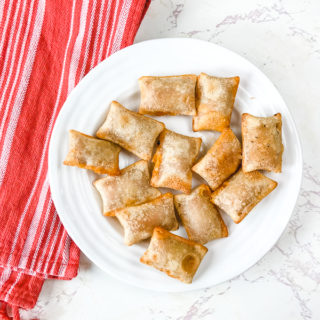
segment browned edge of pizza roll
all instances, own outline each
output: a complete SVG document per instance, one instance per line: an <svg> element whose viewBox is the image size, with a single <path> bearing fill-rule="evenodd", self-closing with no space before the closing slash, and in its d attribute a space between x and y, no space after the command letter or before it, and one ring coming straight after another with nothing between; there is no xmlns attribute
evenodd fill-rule
<svg viewBox="0 0 320 320"><path fill-rule="evenodd" d="M191 137L182 135L166 129L160 134L159 140L159 144L152 160L155 165L152 174L151 181L151 185L155 187L165 187L181 191L185 193L190 193L192 184L192 175L191 168L195 161L199 153L202 140L199 138Z"/></svg>
<svg viewBox="0 0 320 320"><path fill-rule="evenodd" d="M139 113L157 116L168 115L196 115L195 98L195 88L197 79L197 75L187 74L188 75L172 76L144 76L138 79L140 88L141 98Z"/></svg>
<svg viewBox="0 0 320 320"><path fill-rule="evenodd" d="M277 187L277 182L267 177L258 171L246 173L240 168L233 176L223 183L221 187L220 187L212 193L211 200L215 205L226 212L232 219L236 223L240 223L256 205L272 191Z"/></svg>
<svg viewBox="0 0 320 320"><path fill-rule="evenodd" d="M210 189L207 185L203 184L193 190L191 194L189 195L182 194L174 195L174 203L179 216L190 240L203 244L215 239L226 237L228 236L228 229L215 205L210 201L211 197L211 193Z"/></svg>
<svg viewBox="0 0 320 320"><path fill-rule="evenodd" d="M200 175L208 184L212 190L216 189L228 178L238 169L241 163L241 145L239 141L230 128L226 128L228 129L224 129L219 137L205 155L205 156L192 167L192 171L193 171Z"/></svg>
<svg viewBox="0 0 320 320"><path fill-rule="evenodd" d="M157 189L150 186L150 176L148 162L144 160L140 160L121 170L120 176L107 176L93 182L94 187L96 188L100 195L103 203L103 214L107 216L114 216L116 211L132 205L137 205L156 198L160 196L161 192Z"/></svg>
<svg viewBox="0 0 320 320"><path fill-rule="evenodd" d="M211 76L205 73L202 73L198 76L196 90L196 101L197 115L193 117L193 131L210 130L221 131L226 128L230 127L231 114L232 114L234 103L240 80L238 76L226 78Z"/></svg>
<svg viewBox="0 0 320 320"><path fill-rule="evenodd" d="M163 228L157 227L154 230L149 246L147 250L140 259L141 262L145 264L153 267L165 273L169 276L177 279L185 283L191 283L196 272L203 258L209 249L200 244L195 242L173 234Z"/></svg>
<svg viewBox="0 0 320 320"><path fill-rule="evenodd" d="M120 175L119 164L119 154L122 148L111 142L98 139L89 135L87 135L75 130L69 130L69 151L63 163L64 165L73 166L86 169L91 170L99 174Z"/></svg>
<svg viewBox="0 0 320 320"><path fill-rule="evenodd" d="M244 172L259 170L274 171L272 172L280 173L282 169L282 156L284 148L282 142L282 123L281 114L278 113L270 117L256 117L245 112L242 116L242 121L241 125L242 129L243 158L242 165Z"/></svg>
<svg viewBox="0 0 320 320"><path fill-rule="evenodd" d="M175 213L173 199L173 195L170 193L166 193L150 201L134 206L127 207L121 210L118 210L115 214L124 230L124 243L129 246L146 239L151 238L154 227L161 227L167 230L177 230L179 226Z"/></svg>
<svg viewBox="0 0 320 320"><path fill-rule="evenodd" d="M106 119L102 125L98 130L96 134L99 138L111 141L119 145L125 149L131 152L140 158L146 160L151 160L154 145L159 134L164 130L165 126L163 123L135 112L127 109L117 102L113 101L110 106Z"/></svg>

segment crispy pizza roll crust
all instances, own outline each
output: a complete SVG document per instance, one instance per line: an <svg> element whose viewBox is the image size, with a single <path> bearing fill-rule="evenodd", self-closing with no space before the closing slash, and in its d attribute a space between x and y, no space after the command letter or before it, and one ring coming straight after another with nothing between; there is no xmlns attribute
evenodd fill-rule
<svg viewBox="0 0 320 320"><path fill-rule="evenodd" d="M185 283L191 283L194 276L205 254L207 253L208 249L202 245L190 240L185 239L179 236L175 235L160 227L156 227L153 232L150 244L147 250L139 260L143 263L152 266L157 269L164 272L171 277L175 278Z"/></svg>
<svg viewBox="0 0 320 320"><path fill-rule="evenodd" d="M233 220L236 223L241 222L251 210L277 186L277 182L265 176L258 171L246 173L240 168L236 174L234 175L212 194L211 201L220 208L224 210Z"/></svg>
<svg viewBox="0 0 320 320"><path fill-rule="evenodd" d="M202 140L199 138L190 137L179 134L166 129L160 134L160 144L152 160L155 164L152 174L151 185L155 187L165 187L181 191L185 193L191 193L192 177L191 168L196 159L199 152Z"/></svg>
<svg viewBox="0 0 320 320"><path fill-rule="evenodd" d="M282 142L282 125L281 114L278 113L270 117L256 117L246 113L242 114L242 124L243 158L243 162L242 164L244 173L256 170L264 170L276 172L281 172L283 147Z"/></svg>
<svg viewBox="0 0 320 320"><path fill-rule="evenodd" d="M140 114L161 115L196 115L195 100L195 89L197 77L196 75L182 75L178 76L166 76L162 77L146 76L140 78L139 83L141 94L141 101L139 111Z"/></svg>
<svg viewBox="0 0 320 320"><path fill-rule="evenodd" d="M222 219L220 214L216 208L210 200L211 196L211 192L208 186L203 184L193 190L190 195L179 194L174 196L174 204L185 228L188 235L189 239L199 243L204 244L214 239L220 238L229 236L227 227Z"/></svg>
<svg viewBox="0 0 320 320"><path fill-rule="evenodd" d="M149 184L150 176L148 166L148 162L144 160L141 160L121 170L121 174L118 176L108 176L93 182L94 185L100 194L103 202L103 213L107 216L114 216L116 211L117 210L122 209L128 206L137 205L156 198L160 196L161 192L155 188L151 187Z"/></svg>
<svg viewBox="0 0 320 320"><path fill-rule="evenodd" d="M237 91L240 79L239 77L223 78L216 77L201 73L198 77L196 92L196 99L197 115L193 119L193 131L208 130L212 130L221 131L225 128L229 127L230 125L231 116Z"/></svg>
<svg viewBox="0 0 320 320"><path fill-rule="evenodd" d="M74 166L91 170L99 174L105 174L116 175L120 174L118 163L119 159L119 155L121 148L113 143L108 141L97 139L93 137L74 130L69 130L69 151L63 163L70 166Z"/></svg>
<svg viewBox="0 0 320 320"><path fill-rule="evenodd" d="M154 228L159 226L167 230L177 230L179 226L175 215L173 199L173 195L170 193L166 193L155 199L140 205L128 207L115 213L124 230L124 241L126 245L131 245L151 237Z"/></svg>
<svg viewBox="0 0 320 320"><path fill-rule="evenodd" d="M142 159L147 160L151 160L154 144L160 132L166 127L163 123L136 113L127 109L114 100L111 104L106 120L96 133L97 137L111 141L130 151L131 152Z"/></svg>
<svg viewBox="0 0 320 320"><path fill-rule="evenodd" d="M205 156L197 163L193 166L192 170L198 174L204 179L206 180L212 190L214 190L217 188L229 177L237 170L241 162L241 145L239 141L230 128L224 129L220 136L209 150Z"/></svg>

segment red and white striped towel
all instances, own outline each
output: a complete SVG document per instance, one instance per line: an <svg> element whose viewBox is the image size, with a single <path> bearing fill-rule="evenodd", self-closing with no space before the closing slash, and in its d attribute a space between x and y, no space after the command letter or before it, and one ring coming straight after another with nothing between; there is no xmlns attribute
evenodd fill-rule
<svg viewBox="0 0 320 320"><path fill-rule="evenodd" d="M35 304L45 278L71 279L76 276L79 262L79 250L67 234L56 213L50 194L47 173L48 144L54 123L60 109L68 94L85 74L101 61L116 51L132 43L142 19L149 5L150 0L1 0L0 4L0 299L2 307L0 311L0 319L8 319L5 312L6 303L14 307L14 317L18 317L17 307L32 308Z"/></svg>

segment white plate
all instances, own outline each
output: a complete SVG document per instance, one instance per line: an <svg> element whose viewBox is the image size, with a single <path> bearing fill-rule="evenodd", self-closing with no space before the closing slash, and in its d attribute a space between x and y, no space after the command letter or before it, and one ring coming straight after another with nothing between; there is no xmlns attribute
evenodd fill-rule
<svg viewBox="0 0 320 320"><path fill-rule="evenodd" d="M49 153L49 176L52 195L57 211L65 228L82 251L97 265L107 273L121 280L136 286L161 291L183 291L212 286L235 277L253 265L269 251L279 238L290 218L299 192L302 172L302 159L299 138L292 118L283 100L273 85L256 67L235 53L211 43L198 40L178 38L180 39L162 39L142 42L119 51L98 65L80 82L67 99L58 117L51 138ZM101 212L101 201L91 182L99 176L89 171L62 165L68 149L68 129L74 129L93 135L104 120L110 102L115 99L131 110L137 110L139 103L139 92L137 80L141 75L170 75L191 73L198 74L202 71L212 75L223 76L239 75L241 79L232 118L232 128L240 137L240 116L244 111L259 116L270 116L280 111L283 121L283 139L284 149L282 174L266 174L280 184L270 195L254 208L240 224L236 226L226 215L222 215L228 226L230 235L228 238L212 241L206 245L209 249L191 285L181 283L152 268L140 263L139 259L147 247L147 242L129 247L123 244L122 231L115 218L104 218ZM158 117L170 129L186 135L202 137L204 142L202 150L203 154L217 137L218 133L208 132L194 133L191 127L192 117ZM124 167L138 159L127 152L120 152L120 166ZM181 227L176 233L185 236L185 230ZM194 179L193 187L200 183Z"/></svg>

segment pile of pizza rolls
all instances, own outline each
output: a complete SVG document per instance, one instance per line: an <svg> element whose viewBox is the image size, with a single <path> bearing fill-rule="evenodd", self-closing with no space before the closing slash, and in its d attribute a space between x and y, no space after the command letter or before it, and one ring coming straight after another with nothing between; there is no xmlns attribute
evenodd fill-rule
<svg viewBox="0 0 320 320"><path fill-rule="evenodd" d="M74 130L69 131L69 149L64 164L91 170L104 176L93 182L102 199L104 216L115 216L124 229L124 243L129 246L151 237L150 245L140 261L186 283L190 283L208 249L203 245L212 240L228 236L228 229L221 216L219 210L230 216L235 223L241 222L253 208L277 186L277 182L265 176L261 171L281 172L283 147L281 134L282 126L281 113L268 117L257 117L246 113L242 115L241 125L242 131L242 145L230 128L230 121L240 77L220 78L201 73L199 76L191 75L169 76L165 77L145 76L139 79L141 98L139 112L132 112L114 100L111 104L106 119L93 137ZM191 115L193 131L209 130L221 132L220 136L200 160L198 156L202 142L201 138L186 136L167 129L163 123L145 115L159 116L168 115ZM125 168L119 170L119 154L122 147L142 159ZM200 175L207 183L192 190L192 173ZM179 228L178 217L186 230L189 240L169 232ZM174 195L170 192L163 193L157 188L168 188L181 192Z"/></svg>

